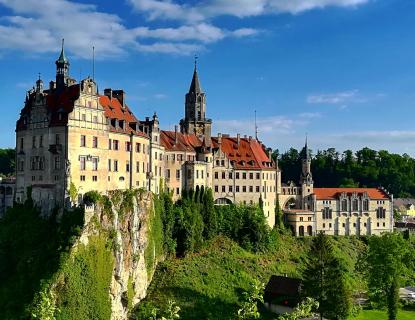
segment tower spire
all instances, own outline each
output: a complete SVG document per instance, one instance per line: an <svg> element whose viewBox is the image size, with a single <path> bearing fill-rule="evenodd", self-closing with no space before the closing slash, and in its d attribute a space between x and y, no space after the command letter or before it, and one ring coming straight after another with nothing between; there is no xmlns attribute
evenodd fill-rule
<svg viewBox="0 0 415 320"><path fill-rule="evenodd" d="M69 76L69 67L70 63L69 62L65 55L64 46L64 39L62 39L62 45L60 55L56 61L55 63L56 65L56 87L59 91L60 90L67 85L67 80Z"/></svg>
<svg viewBox="0 0 415 320"><path fill-rule="evenodd" d="M194 65L194 70L191 84L189 89L189 93L193 93L197 94L202 93L202 88L201 90L200 82L198 78L197 67L197 62L198 58L199 57L195 56Z"/></svg>

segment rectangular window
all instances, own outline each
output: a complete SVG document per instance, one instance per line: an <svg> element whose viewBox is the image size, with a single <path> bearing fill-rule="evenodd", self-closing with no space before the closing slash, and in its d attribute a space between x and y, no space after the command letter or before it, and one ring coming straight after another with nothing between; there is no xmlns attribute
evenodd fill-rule
<svg viewBox="0 0 415 320"><path fill-rule="evenodd" d="M260 178L260 173L256 173L256 179L259 180Z"/></svg>
<svg viewBox="0 0 415 320"><path fill-rule="evenodd" d="M94 135L93 140L93 148L98 148L98 137L95 137Z"/></svg>
<svg viewBox="0 0 415 320"><path fill-rule="evenodd" d="M131 143L127 141L126 143L125 141L125 151L130 152L131 150Z"/></svg>
<svg viewBox="0 0 415 320"><path fill-rule="evenodd" d="M136 172L139 173L140 171L140 165L139 161L136 161Z"/></svg>
<svg viewBox="0 0 415 320"><path fill-rule="evenodd" d="M84 171L85 169L86 171L86 158L83 156L81 156L80 159L80 170Z"/></svg>
<svg viewBox="0 0 415 320"><path fill-rule="evenodd" d="M60 136L61 135L57 134L55 136L55 142L58 146L60 143Z"/></svg>
<svg viewBox="0 0 415 320"><path fill-rule="evenodd" d="M126 172L130 172L130 165L129 161L126 161Z"/></svg>
<svg viewBox="0 0 415 320"><path fill-rule="evenodd" d="M177 171L176 169L176 179L179 180L180 178L180 172L182 172L178 169Z"/></svg>
<svg viewBox="0 0 415 320"><path fill-rule="evenodd" d="M87 115L83 114L82 114L81 118L82 116L82 121L86 121L86 116Z"/></svg>
<svg viewBox="0 0 415 320"><path fill-rule="evenodd" d="M93 122L96 123L98 123L98 117L96 116L93 117Z"/></svg>
<svg viewBox="0 0 415 320"><path fill-rule="evenodd" d="M80 181L85 181L85 175L81 175L80 177Z"/></svg>
<svg viewBox="0 0 415 320"><path fill-rule="evenodd" d="M170 179L170 169L166 169L166 178Z"/></svg>
<svg viewBox="0 0 415 320"><path fill-rule="evenodd" d="M95 171L99 170L98 169L98 159L99 158L96 157L92 158L92 162L93 166L92 170Z"/></svg>
<svg viewBox="0 0 415 320"><path fill-rule="evenodd" d="M118 160L114 160L114 171L117 172L118 172Z"/></svg>
<svg viewBox="0 0 415 320"><path fill-rule="evenodd" d="M214 189L217 194L218 190L219 190L217 185L216 186L215 184Z"/></svg>
<svg viewBox="0 0 415 320"><path fill-rule="evenodd" d="M243 186L242 189L243 192L246 192L246 186Z"/></svg>
<svg viewBox="0 0 415 320"><path fill-rule="evenodd" d="M214 177L216 179L218 179L218 172L215 172Z"/></svg>
<svg viewBox="0 0 415 320"><path fill-rule="evenodd" d="M251 179L252 181L253 177L253 173L249 173L249 179Z"/></svg>
<svg viewBox="0 0 415 320"><path fill-rule="evenodd" d="M112 162L111 159L108 159L108 171L111 171L112 165L111 166Z"/></svg>
<svg viewBox="0 0 415 320"><path fill-rule="evenodd" d="M39 147L43 147L43 135L40 135L39 140L40 138L39 143Z"/></svg>
<svg viewBox="0 0 415 320"><path fill-rule="evenodd" d="M24 138L20 138L20 150L23 151L24 147Z"/></svg>
<svg viewBox="0 0 415 320"><path fill-rule="evenodd" d="M224 172L222 172L222 179L226 179L226 175L225 177L226 173Z"/></svg>
<svg viewBox="0 0 415 320"><path fill-rule="evenodd" d="M85 135L81 135L80 144L81 147L85 147L86 145L86 137Z"/></svg>
<svg viewBox="0 0 415 320"><path fill-rule="evenodd" d="M256 186L256 192L259 193L260 191L260 186Z"/></svg>
<svg viewBox="0 0 415 320"><path fill-rule="evenodd" d="M136 143L136 151L137 153L141 152L141 143Z"/></svg>
<svg viewBox="0 0 415 320"><path fill-rule="evenodd" d="M252 194L253 190L253 186L249 186L249 192L251 192Z"/></svg>
<svg viewBox="0 0 415 320"><path fill-rule="evenodd" d="M247 178L246 172L243 172L242 174L242 178L245 179Z"/></svg>
<svg viewBox="0 0 415 320"><path fill-rule="evenodd" d="M233 186L231 185L230 184L228 188L229 192L233 192Z"/></svg>
<svg viewBox="0 0 415 320"><path fill-rule="evenodd" d="M240 177L240 173L238 172L236 172L236 179L239 179Z"/></svg>
<svg viewBox="0 0 415 320"><path fill-rule="evenodd" d="M60 156L55 156L54 163L55 170L59 170L60 168Z"/></svg>
<svg viewBox="0 0 415 320"><path fill-rule="evenodd" d="M222 192L225 193L226 191L226 186L222 186Z"/></svg>
<svg viewBox="0 0 415 320"><path fill-rule="evenodd" d="M108 149L111 150L112 148L112 141L113 140L109 139Z"/></svg>
<svg viewBox="0 0 415 320"><path fill-rule="evenodd" d="M179 195L180 193L180 189L178 186L176 189L176 194Z"/></svg>
<svg viewBox="0 0 415 320"><path fill-rule="evenodd" d="M239 193L240 191L240 187L238 186L236 186L236 192Z"/></svg>
<svg viewBox="0 0 415 320"><path fill-rule="evenodd" d="M94 182L97 182L98 178L97 180L97 176L93 176L92 179Z"/></svg>
<svg viewBox="0 0 415 320"><path fill-rule="evenodd" d="M113 149L115 150L119 150L119 141L117 140L113 140Z"/></svg>

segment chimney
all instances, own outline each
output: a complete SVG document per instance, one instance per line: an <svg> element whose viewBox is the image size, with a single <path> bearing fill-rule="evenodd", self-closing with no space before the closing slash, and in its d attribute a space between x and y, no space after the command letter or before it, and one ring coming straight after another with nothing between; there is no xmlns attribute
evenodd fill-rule
<svg viewBox="0 0 415 320"><path fill-rule="evenodd" d="M252 140L252 136L248 136L250 137L248 138L250 143Z"/></svg>
<svg viewBox="0 0 415 320"><path fill-rule="evenodd" d="M244 139L247 139L247 135L244 135Z"/></svg>
<svg viewBox="0 0 415 320"><path fill-rule="evenodd" d="M112 93L113 96L118 99L123 108L125 108L125 92L122 90L113 90Z"/></svg>
<svg viewBox="0 0 415 320"><path fill-rule="evenodd" d="M178 142L178 125L175 125L175 144L179 143Z"/></svg>
<svg viewBox="0 0 415 320"><path fill-rule="evenodd" d="M272 152L273 152L272 148L268 148L268 156L271 162L272 158Z"/></svg>
<svg viewBox="0 0 415 320"><path fill-rule="evenodd" d="M108 88L104 89L104 95L107 96L111 101L112 99L113 93L111 88Z"/></svg>
<svg viewBox="0 0 415 320"><path fill-rule="evenodd" d="M237 137L237 145L239 148L240 142L240 135L238 132Z"/></svg>

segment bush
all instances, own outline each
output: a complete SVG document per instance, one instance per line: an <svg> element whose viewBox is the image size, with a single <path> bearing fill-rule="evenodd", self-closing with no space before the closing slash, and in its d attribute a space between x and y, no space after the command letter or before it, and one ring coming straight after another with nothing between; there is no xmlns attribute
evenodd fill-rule
<svg viewBox="0 0 415 320"><path fill-rule="evenodd" d="M92 190L94 191L89 191L84 194L83 199L83 203L87 206L95 205L100 201L101 197L100 193L98 191Z"/></svg>

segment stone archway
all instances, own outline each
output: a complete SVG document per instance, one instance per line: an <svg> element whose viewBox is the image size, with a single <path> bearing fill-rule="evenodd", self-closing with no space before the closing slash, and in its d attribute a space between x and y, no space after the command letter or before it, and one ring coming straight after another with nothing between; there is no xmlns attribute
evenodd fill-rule
<svg viewBox="0 0 415 320"><path fill-rule="evenodd" d="M310 224L308 227L307 225L307 234L310 236L314 235L313 234L312 227Z"/></svg>
<svg viewBox="0 0 415 320"><path fill-rule="evenodd" d="M303 237L304 235L304 226L299 226L299 236Z"/></svg>
<svg viewBox="0 0 415 320"><path fill-rule="evenodd" d="M215 205L228 205L232 204L232 201L230 199L223 197L221 198L217 198L214 202Z"/></svg>

